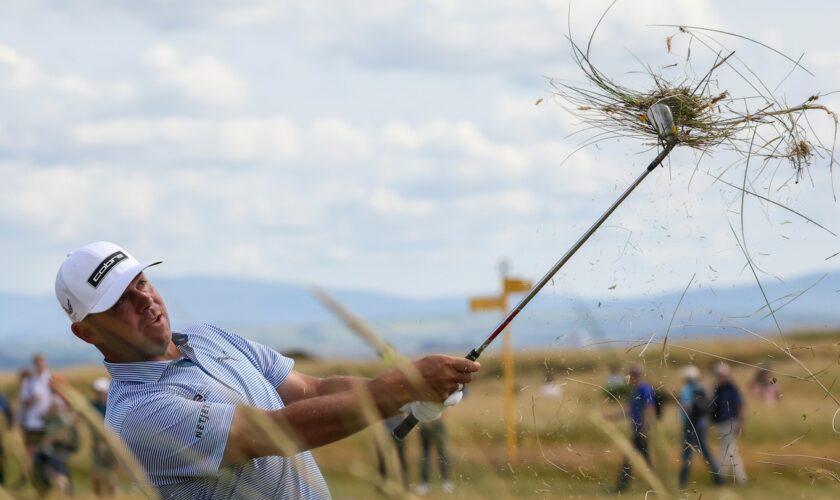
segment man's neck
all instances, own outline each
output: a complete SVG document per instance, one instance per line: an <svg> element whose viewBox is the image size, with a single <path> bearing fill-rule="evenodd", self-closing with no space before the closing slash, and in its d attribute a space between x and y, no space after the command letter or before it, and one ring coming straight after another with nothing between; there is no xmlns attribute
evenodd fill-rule
<svg viewBox="0 0 840 500"><path fill-rule="evenodd" d="M101 347L100 348L106 362L111 363L130 363L139 362L162 361L169 361L182 358L183 356L177 346L170 340L168 347L164 352L158 355L142 355L135 352L129 353L122 353L106 350Z"/></svg>

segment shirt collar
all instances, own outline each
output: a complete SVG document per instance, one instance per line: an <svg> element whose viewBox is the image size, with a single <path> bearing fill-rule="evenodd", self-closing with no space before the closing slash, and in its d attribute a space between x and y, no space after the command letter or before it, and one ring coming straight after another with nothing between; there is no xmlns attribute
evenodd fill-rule
<svg viewBox="0 0 840 500"><path fill-rule="evenodd" d="M153 361L137 362L113 363L103 360L104 365L113 380L128 382L136 382L147 383L159 381L164 371L171 363L179 361L180 359L174 360ZM188 336L182 333L172 332L172 341L181 349L187 346Z"/></svg>

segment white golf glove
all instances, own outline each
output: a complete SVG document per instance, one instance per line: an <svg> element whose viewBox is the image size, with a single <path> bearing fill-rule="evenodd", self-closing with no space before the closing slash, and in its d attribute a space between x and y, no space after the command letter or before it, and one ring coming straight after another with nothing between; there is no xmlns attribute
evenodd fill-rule
<svg viewBox="0 0 840 500"><path fill-rule="evenodd" d="M459 389L450 394L446 400L442 403L426 401L414 401L405 405L401 409L402 412L410 413L421 423L435 420L440 418L445 408L451 406L458 404L463 398L463 385L459 383Z"/></svg>

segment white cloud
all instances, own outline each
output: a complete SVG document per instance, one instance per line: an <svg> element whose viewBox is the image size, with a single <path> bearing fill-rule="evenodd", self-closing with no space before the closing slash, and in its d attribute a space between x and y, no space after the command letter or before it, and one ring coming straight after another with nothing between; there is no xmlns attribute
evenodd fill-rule
<svg viewBox="0 0 840 500"><path fill-rule="evenodd" d="M372 192L368 197L368 202L373 209L387 217L415 217L428 215L434 210L434 204L428 200L420 200L407 198L389 190L380 188Z"/></svg>
<svg viewBox="0 0 840 500"><path fill-rule="evenodd" d="M423 125L417 126L393 122L385 125L380 133L380 137L385 146L408 153L448 158L444 164L435 165L429 174L434 176L442 173L445 177L456 179L460 182L466 182L484 177L514 177L522 174L532 163L528 153L522 145L494 142L484 135L474 123L463 121L451 121L438 119Z"/></svg>
<svg viewBox="0 0 840 500"><path fill-rule="evenodd" d="M159 43L146 50L145 61L158 72L158 79L161 84L175 88L187 98L197 104L213 107L228 108L237 108L243 106L248 100L248 85L237 73L217 57L207 54L190 57L183 56L171 45Z"/></svg>
<svg viewBox="0 0 840 500"><path fill-rule="evenodd" d="M547 1L531 3L524 9L521 3L502 0L484 2L479 12L468 2L441 2L431 0L426 2L379 2L377 7L367 5L361 9L355 2L306 2L306 7L295 8L293 16L286 13L287 18L306 19L310 30L319 35L307 37L307 41L315 48L342 54L361 65L399 66L405 63L401 55L409 55L415 65L454 71L508 67L516 68L533 61L556 61L569 51L566 39L568 1ZM704 26L720 26L720 20L709 2L662 2L617 2L598 33L596 47L603 53L616 53L608 48L612 45L631 46L642 38L657 36L658 31L638 29L653 23L689 23ZM572 33L579 43L585 43L592 28L610 2L573 2L572 7Z"/></svg>
<svg viewBox="0 0 840 500"><path fill-rule="evenodd" d="M119 182L115 182L115 174L108 167L83 167L57 166L46 168L36 168L23 164L2 164L0 170L7 181L0 187L2 212L6 215L7 222L47 235L51 241L71 239L81 233L89 232L115 221L128 225L143 221L153 213L159 190L158 184L140 173L119 174Z"/></svg>
<svg viewBox="0 0 840 500"><path fill-rule="evenodd" d="M30 59L25 57L9 47L0 44L0 76L3 83L13 89L27 88L33 86L39 82L43 77L40 70L35 62Z"/></svg>
<svg viewBox="0 0 840 500"><path fill-rule="evenodd" d="M32 92L43 89L67 96L77 97L89 99L109 99L126 100L136 96L136 87L132 82L125 80L99 81L72 74L52 74L41 68L37 62L30 58L7 46L0 44L0 86L4 86L13 91L25 91Z"/></svg>
<svg viewBox="0 0 840 500"><path fill-rule="evenodd" d="M71 129L71 139L82 147L103 147L107 148L136 147L140 149L153 148L155 152L160 149L170 148L182 158L193 159L210 159L240 162L258 160L283 161L296 157L300 152L300 134L295 124L285 116L265 118L239 118L220 120L186 118L182 117L126 119L80 124Z"/></svg>
<svg viewBox="0 0 840 500"><path fill-rule="evenodd" d="M218 23L240 27L246 27L276 22L277 18L283 15L289 8L286 2L261 1L249 4L242 2L237 2L234 4L228 4L225 8L215 12L213 16Z"/></svg>
<svg viewBox="0 0 840 500"><path fill-rule="evenodd" d="M154 255L164 252L176 260L172 273L210 273L254 271L248 262L260 262L260 279L322 280L324 284L396 290L412 282L411 294L450 294L476 287L501 254L511 256L524 275L539 276L641 171L649 157L634 140L582 150L560 165L578 143L581 126L553 101L544 75L578 79L564 39L568 1L523 2L491 0L478 6L464 2L277 2L244 0L240 2L181 2L178 7L105 7L109 28L120 42L91 51L92 41L66 27L85 26L80 9L58 9L46 16L38 5L0 19L0 32L13 33L0 46L0 102L3 106L0 217L5 247L0 256L28 255L20 267L37 268L75 244L106 237ZM689 192L684 192L694 162L677 152L671 171L657 169L565 270L570 288L605 287L604 280L623 279L622 290L683 287L694 270L709 265L738 278L744 264L726 225L727 212L740 207L710 188L702 171ZM812 80L790 92L837 88L837 44L828 36L832 16L785 15L755 4L621 0L605 20L593 44L597 61L610 76L631 81L638 62L666 58L663 38L673 30L646 26L656 22L682 22L731 30L785 46L791 52L817 47L818 84ZM750 210L749 231L769 268L799 269L840 264L840 259L824 261L837 241L808 239L815 229L773 209L764 214ZM815 185L788 185L773 194L829 225L835 211L824 165L814 166ZM608 2L572 2L572 29L583 42ZM43 18L59 31L47 38L20 32ZM13 270L1 274L0 290L17 289L23 280ZM704 157L702 169L725 169L728 159ZM760 20L737 15L743 11L764 15ZM784 76L788 65L767 65ZM89 10L106 6L86 1Z"/></svg>
<svg viewBox="0 0 840 500"><path fill-rule="evenodd" d="M311 154L330 162L339 161L343 162L365 156L371 152L369 139L364 132L354 127L345 120L337 118L319 118L312 123L309 131Z"/></svg>

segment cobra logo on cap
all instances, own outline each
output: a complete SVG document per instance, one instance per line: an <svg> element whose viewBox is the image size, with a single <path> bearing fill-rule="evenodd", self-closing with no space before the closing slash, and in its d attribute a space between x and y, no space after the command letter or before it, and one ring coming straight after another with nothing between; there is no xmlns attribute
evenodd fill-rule
<svg viewBox="0 0 840 500"><path fill-rule="evenodd" d="M94 271L90 276L87 281L92 287L97 288L108 272L116 266L120 262L128 258L128 257L123 251L117 251L105 258Z"/></svg>

